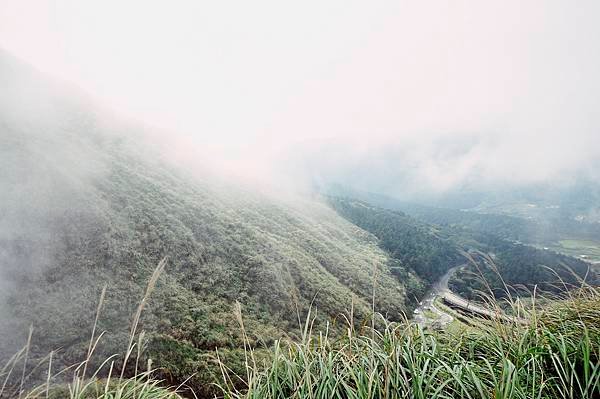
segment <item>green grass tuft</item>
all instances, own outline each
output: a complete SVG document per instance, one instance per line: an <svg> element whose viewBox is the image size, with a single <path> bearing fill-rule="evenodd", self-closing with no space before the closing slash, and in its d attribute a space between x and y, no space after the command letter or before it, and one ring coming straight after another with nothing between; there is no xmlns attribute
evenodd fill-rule
<svg viewBox="0 0 600 399"><path fill-rule="evenodd" d="M600 297L597 289L587 288L574 294L570 299L554 302L551 306L540 309L528 309L533 316L528 325L512 324L500 319L481 324L479 329L454 329L453 333L424 331L411 323L387 323L382 330L355 332L349 324L348 335L340 339L319 333L309 334L301 342L277 341L271 350L270 357L261 364L249 363L244 388L239 389L239 382L226 377L221 387L224 397L232 399L309 398L374 398L492 398L496 399L521 398L574 398L586 399L600 396Z"/></svg>

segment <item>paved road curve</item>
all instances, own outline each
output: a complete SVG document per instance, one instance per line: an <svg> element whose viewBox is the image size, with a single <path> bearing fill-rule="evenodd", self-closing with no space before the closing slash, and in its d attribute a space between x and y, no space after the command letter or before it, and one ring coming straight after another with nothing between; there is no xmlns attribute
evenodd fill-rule
<svg viewBox="0 0 600 399"><path fill-rule="evenodd" d="M461 265L450 269L435 283L431 289L426 295L414 312L414 318L415 322L423 327L426 326L430 326L443 327L453 321L453 317L446 313L438 309L435 305L436 298L440 297L447 293L451 293L448 287L449 280L456 270L463 266ZM437 317L433 318L427 316L426 311L434 313Z"/></svg>
<svg viewBox="0 0 600 399"><path fill-rule="evenodd" d="M448 284L449 280L455 272L467 265L460 265L449 269L438 281L426 295L414 312L414 319L416 323L422 326L428 326L443 327L452 322L453 317L446 313L438 309L435 305L436 298L441 297L446 304L452 307L476 316L494 319L502 319L508 321L516 321L524 324L526 320L512 318L493 310L488 309L474 303L454 293L449 289ZM433 318L427 316L426 311L434 313L437 317Z"/></svg>

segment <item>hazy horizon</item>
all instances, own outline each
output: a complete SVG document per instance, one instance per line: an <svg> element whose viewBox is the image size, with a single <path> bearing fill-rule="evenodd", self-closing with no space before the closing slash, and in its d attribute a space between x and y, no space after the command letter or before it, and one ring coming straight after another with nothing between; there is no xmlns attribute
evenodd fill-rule
<svg viewBox="0 0 600 399"><path fill-rule="evenodd" d="M286 5L276 1L244 4L181 2L169 6L145 2L103 2L99 3L7 1L0 3L0 46L41 71L83 89L99 104L153 128L153 141L168 149L167 156L190 167L198 163L258 180L281 182L286 179L306 183L340 181L393 194L439 194L466 187L511 187L532 184L568 185L578 180L598 180L600 155L598 106L600 50L596 42L600 30L595 21L600 5L596 2L578 2L577 8L563 2L505 2L493 5L476 2L386 2L372 3L333 1Z"/></svg>

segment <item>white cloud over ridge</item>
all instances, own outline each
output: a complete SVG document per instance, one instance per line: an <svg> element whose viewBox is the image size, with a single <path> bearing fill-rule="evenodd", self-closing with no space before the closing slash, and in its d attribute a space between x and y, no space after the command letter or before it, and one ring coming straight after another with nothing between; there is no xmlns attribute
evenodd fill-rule
<svg viewBox="0 0 600 399"><path fill-rule="evenodd" d="M473 180L514 184L567 179L583 175L596 176L600 154L600 88L599 3L594 1L562 2L557 1L507 2L450 1L442 2L392 1L370 2L330 0L289 4L277 1L239 2L189 2L108 1L91 4L75 1L48 2L6 1L0 4L0 45L41 69L80 86L101 101L148 124L182 134L184 141L170 134L160 138L187 159L204 158L205 162L253 175L266 175L277 169L313 178L377 180L441 192Z"/></svg>

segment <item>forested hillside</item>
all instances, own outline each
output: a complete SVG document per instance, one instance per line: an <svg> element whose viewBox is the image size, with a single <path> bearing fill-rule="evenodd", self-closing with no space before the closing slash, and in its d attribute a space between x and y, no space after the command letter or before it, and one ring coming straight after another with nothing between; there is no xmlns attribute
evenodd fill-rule
<svg viewBox="0 0 600 399"><path fill-rule="evenodd" d="M579 286L583 280L592 285L600 284L597 271L584 261L548 250L539 249L512 240L519 238L535 236L536 224L520 218L422 206L396 201L388 197L373 194L355 193L360 198L368 197L375 203L380 204L382 208L357 199L330 197L330 203L342 215L379 238L380 245L403 264L414 270L425 279L432 282L450 266L466 261L464 257L458 255L459 250L492 254L494 262L485 262L483 257L475 256L478 266L471 264L452 278L450 286L453 290L469 298L476 298L480 292L488 293L491 288L497 297L506 296L506 287L522 295L529 295L536 285L538 290L557 292ZM415 219L399 210L406 209ZM559 234L550 229L548 234ZM581 234L587 234L585 227Z"/></svg>
<svg viewBox="0 0 600 399"><path fill-rule="evenodd" d="M90 107L86 100L59 92L54 85L14 61L0 57L0 78L7 89L0 92L0 201L0 255L2 280L0 333L3 358L25 341L29 324L34 327L32 354L35 359L55 349L54 364L71 364L85 353L102 286L109 287L99 320L98 331L107 331L97 351L98 360L125 350L131 317L143 294L149 276L162 258L168 261L139 327L147 332L149 351L166 378L175 382L194 375L191 383L203 390L218 370L208 358L218 346L233 367L242 365L241 334L232 310L236 301L240 301L252 344L269 343L275 338L298 333L298 318L304 318L311 304L317 315L317 326L353 308L357 324L370 315L374 271L377 278L376 308L392 320L401 318L407 309L405 284L389 271L396 262L377 246L375 237L350 223L319 201L262 194L210 177L199 181L157 159L141 140L141 128L124 123ZM414 282L418 277L408 271L402 275ZM26 79L19 75L27 71Z"/></svg>
<svg viewBox="0 0 600 399"><path fill-rule="evenodd" d="M452 290L468 298L476 298L480 293L489 294L490 287L497 298L513 295L529 296L535 289L538 294L547 293L556 294L580 287L585 283L596 287L600 282L597 272L587 263L578 259L546 250L539 249L526 245L513 243L488 234L476 236L480 250L489 255L489 260L484 256L474 256L476 265L470 263L467 269L450 281Z"/></svg>
<svg viewBox="0 0 600 399"><path fill-rule="evenodd" d="M446 272L450 268L465 260L459 253L459 247L441 232L429 225L423 224L401 212L377 207L356 199L336 197L329 197L329 203L339 214L358 226L374 234L379 240L380 246L391 254L393 258L398 260L402 266L417 273L421 277L431 283Z"/></svg>
<svg viewBox="0 0 600 399"><path fill-rule="evenodd" d="M504 239L535 243L545 243L555 241L566 237L584 239L597 239L600 235L600 223L590 223L582 221L578 221L568 217L556 216L545 218L528 219L504 214L484 213L467 210L430 206L398 200L389 196L357 190L338 185L334 185L325 191L333 195L344 196L359 199L380 207L403 212L423 222L454 230L490 234Z"/></svg>

